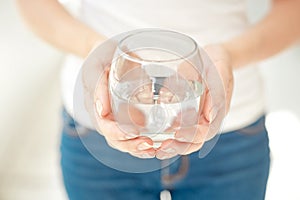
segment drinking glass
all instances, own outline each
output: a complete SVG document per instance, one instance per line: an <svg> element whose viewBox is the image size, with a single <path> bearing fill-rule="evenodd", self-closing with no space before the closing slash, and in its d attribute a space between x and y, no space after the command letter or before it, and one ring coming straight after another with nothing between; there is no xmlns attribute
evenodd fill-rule
<svg viewBox="0 0 300 200"><path fill-rule="evenodd" d="M201 111L202 106L201 99L204 89L204 78L202 61L197 44L192 38L183 34L173 31L157 29L147 29L132 33L127 35L118 43L111 66L109 77L109 87L112 111L119 128L128 133L136 132L143 136L150 137L154 142L154 147L158 148L163 140L173 139L175 132L183 128L194 127L198 120L198 116Z"/></svg>

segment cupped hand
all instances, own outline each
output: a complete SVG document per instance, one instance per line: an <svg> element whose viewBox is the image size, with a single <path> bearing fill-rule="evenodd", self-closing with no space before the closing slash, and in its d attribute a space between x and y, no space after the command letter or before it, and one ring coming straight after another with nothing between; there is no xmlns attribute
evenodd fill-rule
<svg viewBox="0 0 300 200"><path fill-rule="evenodd" d="M153 146L153 142L150 138L141 136L133 129L130 130L125 128L121 128L112 115L112 110L110 104L110 100L108 86L109 69L112 62L114 53L116 48L117 41L107 40L94 49L85 62L82 69L82 80L84 88L84 96L85 106L89 114L95 128L100 134L104 136L108 144L112 147L123 152L127 152L134 156L142 158L154 158L156 152ZM135 119L143 121L144 117L143 114L136 109L130 107L129 111L131 116ZM138 121L135 123L144 123ZM130 63L128 63L128 67L130 67Z"/></svg>
<svg viewBox="0 0 300 200"><path fill-rule="evenodd" d="M208 45L203 50L199 49L202 56L205 75L206 88L202 96L199 111L200 109L200 114L195 110L191 109L181 114L181 112L175 120L174 124L182 123L182 127L175 134L175 139L171 139L164 141L160 147L156 152L156 157L160 159L165 159L173 157L177 155L186 155L199 150L203 146L204 142L214 137L220 130L224 118L229 110L233 87L233 75L230 56L226 49L221 45ZM181 67L183 68L181 72L187 79L199 78L196 76L195 69L190 65L185 62Z"/></svg>

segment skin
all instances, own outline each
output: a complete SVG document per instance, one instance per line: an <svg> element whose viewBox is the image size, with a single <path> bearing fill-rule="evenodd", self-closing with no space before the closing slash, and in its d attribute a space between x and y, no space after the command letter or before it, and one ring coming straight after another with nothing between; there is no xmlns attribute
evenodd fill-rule
<svg viewBox="0 0 300 200"><path fill-rule="evenodd" d="M296 42L300 37L300 0L273 0L273 6L267 16L256 24L250 27L241 34L221 44L212 44L205 47L205 50L214 63L222 79L225 92L226 102L226 112L228 112L233 88L233 70L261 60L265 59L274 55ZM213 135L209 136L208 130L208 126L215 121L219 110L211 104L210 99L205 97L203 111L200 116L198 125L194 127L194 130L183 130L176 133L175 140L168 140L163 142L162 146L158 149L152 148L153 141L149 138L144 137L140 137L135 133L128 135L119 129L111 114L111 110L109 102L107 86L107 73L97 89L97 93L95 97L88 96L90 100L90 106L94 106L97 109L93 119L97 130L103 135L112 147L131 154L138 157L147 158L156 157L160 159L164 159L179 155L189 154L198 150L202 147L203 142ZM79 56L85 58L95 45L103 42L106 38L78 20L74 18L55 0L17 0L18 7L25 20L34 32L39 36L54 46L62 50ZM185 132L195 132L192 138ZM86 90L94 91L87 85ZM209 96L209 91L206 91L204 95Z"/></svg>

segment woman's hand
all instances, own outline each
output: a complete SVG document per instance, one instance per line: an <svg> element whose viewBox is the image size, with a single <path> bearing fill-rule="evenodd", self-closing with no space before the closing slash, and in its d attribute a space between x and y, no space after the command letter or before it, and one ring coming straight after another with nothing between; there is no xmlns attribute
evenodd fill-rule
<svg viewBox="0 0 300 200"><path fill-rule="evenodd" d="M84 89L84 97L85 105L95 128L98 132L104 136L108 144L112 147L123 152L126 152L137 157L144 158L151 158L155 157L155 151L153 147L152 148L153 142L150 138L142 137L134 130L126 131L117 124L113 117L110 102L108 87L108 80L109 70L113 57L114 52L118 41L108 40L101 44L101 48L95 48L90 55L89 59L84 64L82 70L82 78ZM132 116L138 120L144 120L142 113L138 112L135 108L130 109L130 116ZM144 122L136 122L140 124Z"/></svg>
<svg viewBox="0 0 300 200"><path fill-rule="evenodd" d="M164 141L156 153L156 157L160 159L165 159L173 157L177 155L185 155L199 150L206 141L214 137L219 131L222 121L229 109L233 87L233 76L230 56L226 49L221 45L209 45L204 48L205 52L201 52L201 54L207 54L210 59L205 59L207 56L203 56L204 60L207 87L202 98L202 103L203 107L200 116L198 116L198 124L195 126L191 126L187 128L182 128L175 133L175 139L171 139ZM179 115L178 118L184 119L188 117L197 118L195 111L191 110L190 112L184 113L184 116ZM193 74L191 71L190 73L191 77Z"/></svg>

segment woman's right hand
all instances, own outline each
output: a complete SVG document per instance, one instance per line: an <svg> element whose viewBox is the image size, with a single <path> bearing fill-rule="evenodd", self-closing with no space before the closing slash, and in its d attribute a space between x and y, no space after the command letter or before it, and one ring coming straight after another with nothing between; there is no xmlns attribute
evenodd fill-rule
<svg viewBox="0 0 300 200"><path fill-rule="evenodd" d="M109 69L112 61L117 42L111 40L107 40L100 45L91 52L88 59L84 64L82 70L82 78L84 89L84 97L85 105L95 128L100 134L104 136L108 144L112 147L123 152L126 152L134 156L142 158L151 158L155 157L155 150L153 147L153 142L150 138L141 136L135 131L125 131L119 127L113 116L110 104L110 100L108 86ZM142 114L136 110L130 108L130 116L134 116L137 120L143 120Z"/></svg>

